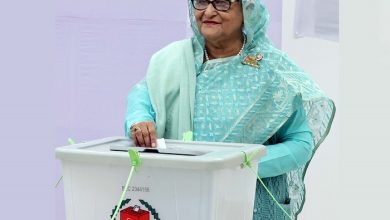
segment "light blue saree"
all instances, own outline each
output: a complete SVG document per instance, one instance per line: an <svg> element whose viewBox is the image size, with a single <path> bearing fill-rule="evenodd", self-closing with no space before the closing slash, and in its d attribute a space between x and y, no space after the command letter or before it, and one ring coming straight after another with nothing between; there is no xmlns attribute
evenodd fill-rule
<svg viewBox="0 0 390 220"><path fill-rule="evenodd" d="M183 132L193 130L195 141L210 141L267 144L268 155L259 163L259 174L281 204L296 217L301 210L305 199L304 175L311 158L329 131L335 112L334 104L304 72L283 53L272 46L265 34L268 21L268 14L259 0L242 0L244 16L244 32L247 38L247 42L241 55L204 62L204 40L198 31L191 4L189 0L190 17L195 36L190 40L175 42L156 53L151 59L146 79L133 89L128 98L128 108L125 127L127 135L130 126L136 122L147 120L155 121L159 138L181 139ZM270 198L261 186L257 185L253 220L288 219ZM249 57L255 57L261 53L264 59L257 61L258 67L242 64Z"/></svg>

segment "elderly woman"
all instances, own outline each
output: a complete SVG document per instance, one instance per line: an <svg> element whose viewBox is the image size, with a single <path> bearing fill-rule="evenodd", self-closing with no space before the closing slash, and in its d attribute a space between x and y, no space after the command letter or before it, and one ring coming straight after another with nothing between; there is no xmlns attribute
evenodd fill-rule
<svg viewBox="0 0 390 220"><path fill-rule="evenodd" d="M295 218L302 209L305 194L303 180L307 166L314 153L329 131L335 110L333 102L327 98L314 82L295 64L284 54L272 46L266 35L266 30L269 16L262 4L257 0L189 0L190 18L194 34L192 38L170 44L152 56L145 80L134 86L128 97L127 112L125 125L126 133L138 146L156 147L156 138L181 139L184 132L193 131L193 141L232 142L263 144L267 147L267 155L259 162L259 175L281 205ZM257 184L253 219L289 219L266 192L262 185Z"/></svg>

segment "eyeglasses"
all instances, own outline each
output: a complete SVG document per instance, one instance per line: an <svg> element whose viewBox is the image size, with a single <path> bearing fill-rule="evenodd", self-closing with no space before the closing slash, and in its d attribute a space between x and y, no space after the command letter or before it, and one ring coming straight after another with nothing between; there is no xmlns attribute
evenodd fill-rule
<svg viewBox="0 0 390 220"><path fill-rule="evenodd" d="M230 8L232 3L240 1L238 0L192 0L192 4L195 9L200 10L205 10L208 6L211 3L216 10L221 11L228 11Z"/></svg>

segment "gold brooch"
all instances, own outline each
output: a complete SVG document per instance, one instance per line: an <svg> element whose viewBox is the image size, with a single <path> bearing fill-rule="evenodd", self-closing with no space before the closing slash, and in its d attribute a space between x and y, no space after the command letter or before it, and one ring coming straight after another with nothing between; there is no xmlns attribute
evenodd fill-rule
<svg viewBox="0 0 390 220"><path fill-rule="evenodd" d="M263 55L260 53L256 54L258 55L249 55L245 57L245 58L242 62L242 64L251 66L256 68L260 68L259 63L263 58Z"/></svg>

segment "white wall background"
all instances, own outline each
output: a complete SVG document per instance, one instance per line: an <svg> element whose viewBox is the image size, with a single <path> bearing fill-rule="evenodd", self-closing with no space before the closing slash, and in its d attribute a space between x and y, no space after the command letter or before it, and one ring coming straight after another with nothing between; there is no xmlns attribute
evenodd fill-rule
<svg viewBox="0 0 390 220"><path fill-rule="evenodd" d="M390 187L390 146L389 142L390 106L390 24L390 0L345 0L341 2L340 10L341 32L340 38L341 86L341 141L340 168L340 177L341 185L340 196L341 200L340 204L339 219L371 219L375 220L390 219L389 209Z"/></svg>
<svg viewBox="0 0 390 220"><path fill-rule="evenodd" d="M340 220L351 219L390 219L388 211L390 194L390 147L388 143L390 118L390 88L389 84L390 62L390 0L345 0L340 2L340 44L310 38L294 39L292 26L295 1L283 1L283 30L282 49L285 51L311 74L328 94L335 100L338 108L334 125L331 133L313 160L307 175L307 202L299 220L324 219Z"/></svg>
<svg viewBox="0 0 390 220"><path fill-rule="evenodd" d="M335 102L336 108L340 106L339 73L339 43L315 38L304 37L298 39L294 38L294 23L296 0L283 1L282 40L282 49L308 73ZM338 207L334 202L337 198L337 188L339 184L338 177L338 156L340 152L339 135L339 122L340 114L338 110L330 133L318 150L311 163L306 175L306 190L307 188L306 202L303 210L299 217L300 220L327 219L334 219L335 215L334 210Z"/></svg>

